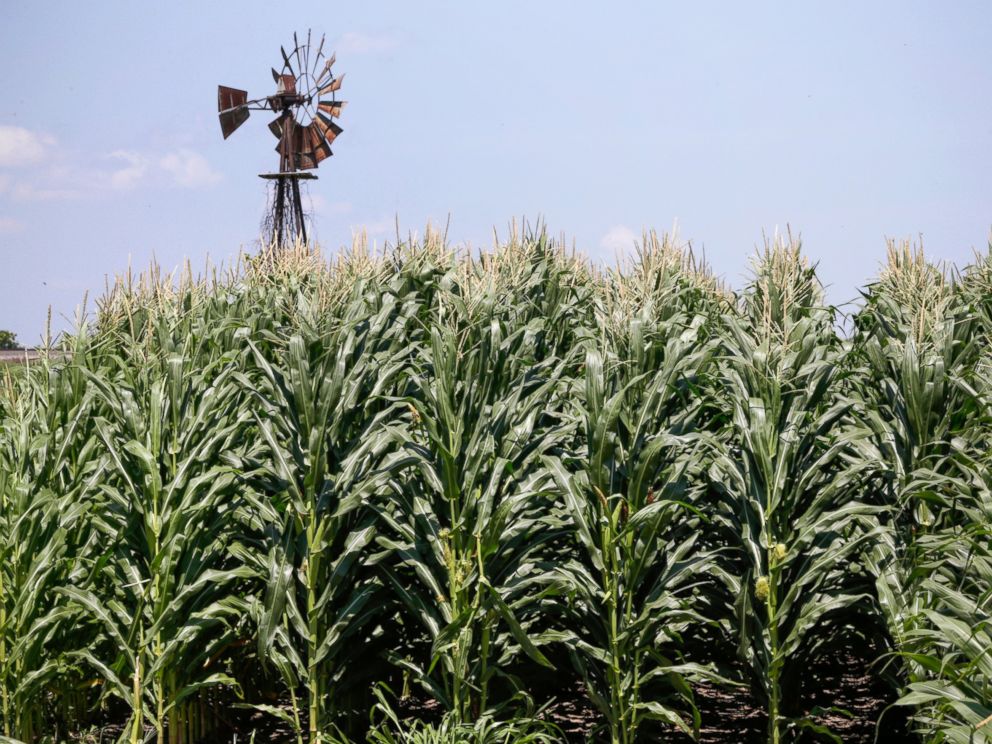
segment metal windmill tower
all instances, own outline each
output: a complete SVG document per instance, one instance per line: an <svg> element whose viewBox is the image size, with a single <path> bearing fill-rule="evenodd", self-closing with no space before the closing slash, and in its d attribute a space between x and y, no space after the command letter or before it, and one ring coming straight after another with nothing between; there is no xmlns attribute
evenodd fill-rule
<svg viewBox="0 0 992 744"><path fill-rule="evenodd" d="M275 189L265 226L270 247L282 248L300 238L305 242L307 238L300 189L300 180L313 180L318 177L312 172L326 158L332 155L330 145L343 130L334 122L347 102L336 99L345 75L335 76L332 72L335 55L325 58L323 54L323 36L316 50L312 50L310 31L302 45L294 32L294 48L289 54L280 46L283 63L281 71L271 70L276 89L274 94L250 101L246 91L218 85L218 111L223 137L227 138L248 119L251 111L270 111L278 115L267 125L278 140L279 168L277 172L259 174L261 178L275 182Z"/></svg>

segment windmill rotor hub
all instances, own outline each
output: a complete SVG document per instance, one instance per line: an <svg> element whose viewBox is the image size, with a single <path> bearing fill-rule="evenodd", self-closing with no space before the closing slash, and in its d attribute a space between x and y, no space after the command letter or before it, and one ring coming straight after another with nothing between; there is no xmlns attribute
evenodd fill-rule
<svg viewBox="0 0 992 744"><path fill-rule="evenodd" d="M301 106L308 103L310 99L300 95L277 95L266 98L272 111L277 112L284 112L285 115L292 115L291 109L295 106Z"/></svg>

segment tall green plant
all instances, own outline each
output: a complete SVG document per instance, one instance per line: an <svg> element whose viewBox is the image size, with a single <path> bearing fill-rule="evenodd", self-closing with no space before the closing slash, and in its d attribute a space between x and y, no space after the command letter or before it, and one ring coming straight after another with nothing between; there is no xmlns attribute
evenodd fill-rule
<svg viewBox="0 0 992 744"><path fill-rule="evenodd" d="M89 419L93 401L78 369L60 369L46 358L17 379L0 422L0 718L4 735L31 742L59 714L79 717L86 705L85 695L73 693L72 684L79 681L65 655L79 638L66 619L66 601L53 590L71 580L75 562L86 549L83 525L88 517L88 493L103 476L103 465Z"/></svg>
<svg viewBox="0 0 992 744"><path fill-rule="evenodd" d="M357 672L370 618L376 614L379 587L367 563L367 550L375 535L375 516L365 503L383 486L375 466L391 445L392 435L381 423L389 408L382 399L391 392L408 350L406 336L416 303L406 306L393 292L360 284L325 306L317 292L297 299L291 326L277 330L289 339L282 345L278 337L264 349L252 342L253 366L245 382L253 394L257 427L265 445L260 468L271 475L269 503L262 504L260 513L267 533L266 592L257 608L260 654L277 666L292 694L300 683L307 687L308 741L318 743L340 710L333 698L336 687ZM289 720L302 741L301 717L295 706Z"/></svg>
<svg viewBox="0 0 992 744"><path fill-rule="evenodd" d="M851 446L862 434L847 420L851 404L841 394L840 347L833 328L833 313L825 307L813 269L805 265L796 242L771 244L760 258L741 315L725 318L725 358L722 367L723 401L730 415L719 437L710 476L712 488L719 498L713 519L722 526L733 557L727 573L735 607L740 656L751 672L756 692L767 702L769 742L775 744L786 739L792 724L813 725L797 716L795 694L803 674L817 657L836 647L843 636L855 634L871 598L849 567L856 563L874 529L877 508L857 500L863 479L851 461Z"/></svg>
<svg viewBox="0 0 992 744"><path fill-rule="evenodd" d="M702 393L706 376L711 373L715 349L705 317L717 305L706 273L666 237L660 241L653 234L646 237L629 276L614 276L607 296L596 312L600 331L591 340L566 413L577 435L569 449L546 461L555 475L569 527L569 557L554 568L568 651L593 703L605 716L611 742L627 744L637 740L645 720L657 719L693 735L699 724L688 681L710 672L674 656L685 627L703 621L693 594L703 592L703 576L714 567L713 554L700 543L699 514L690 503L702 464L698 442L699 427L708 415Z"/></svg>
<svg viewBox="0 0 992 744"><path fill-rule="evenodd" d="M393 656L460 721L485 720L525 692L526 684L509 672L522 653L538 664L549 665L529 627L542 602L541 571L536 567L559 525L547 516L549 479L539 457L555 445L561 428L555 415L564 358L590 314L587 299L594 288L587 273L540 230L523 237L514 230L508 244L494 253L459 259L450 253L424 319L428 339L415 350L406 399L410 414L400 428L406 442L404 453L392 464L398 480L391 499L380 504L384 530L380 543L394 554L384 569L395 592L407 609L407 622L421 628L432 646L426 659L413 644Z"/></svg>
<svg viewBox="0 0 992 744"><path fill-rule="evenodd" d="M489 689L496 676L518 691L523 685L509 677L506 666L521 650L536 663L550 665L528 632L522 618L540 595L532 592L535 556L555 530L542 516L548 503L539 456L554 444L554 428L544 414L557 386L553 360L529 364L527 350L533 342L526 326L506 329L496 318L459 328L444 322L432 326L430 343L411 372L413 385L406 401L410 407L404 451L391 467L401 481L379 508L384 529L378 544L393 552L394 559L383 567L394 591L431 641L430 660L396 659L462 722L494 711Z"/></svg>
<svg viewBox="0 0 992 744"><path fill-rule="evenodd" d="M983 297L977 292L986 269L981 263L966 276L964 288L956 288L941 268L928 262L920 249L892 243L879 281L866 294L865 306L857 315L852 364L857 371L861 404L857 412L871 436L860 443L859 456L875 475L872 489L888 514L871 562L880 605L901 663L896 680L905 686L901 703L919 706L917 718L925 735L936 741L983 735L972 727L991 712L987 705L988 671L977 648L988 631L983 605L991 594L986 562L989 527L988 433L992 414L983 370L987 369L988 349L982 342ZM962 624L974 627L974 637L962 635Z"/></svg>
<svg viewBox="0 0 992 744"><path fill-rule="evenodd" d="M100 546L72 583L58 589L99 632L96 644L72 652L104 678L107 694L122 698L132 710L127 739L134 744L144 740L144 724L153 725L158 743L179 741L185 702L205 687L236 682L217 667L217 657L237 635L237 626L248 607L235 590L240 581L251 578L252 570L235 558L245 496L237 466L237 453L244 450L248 412L240 402L240 387L234 383L234 367L227 358L190 357L188 344L148 357L142 367L123 365L114 373L105 368L88 376L101 405L93 425L108 459L108 477L101 479L89 526Z"/></svg>

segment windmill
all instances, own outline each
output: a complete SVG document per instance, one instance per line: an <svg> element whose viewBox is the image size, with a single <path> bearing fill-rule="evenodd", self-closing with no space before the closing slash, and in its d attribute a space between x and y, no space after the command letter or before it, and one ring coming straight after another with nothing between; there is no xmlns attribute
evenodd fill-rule
<svg viewBox="0 0 992 744"><path fill-rule="evenodd" d="M275 94L249 101L247 91L218 85L218 109L222 133L225 140L248 119L251 111L271 111L277 116L267 125L278 140L279 168L277 172L259 174L261 178L274 182L275 190L266 219L267 237L270 245L280 248L300 238L305 242L307 238L300 192L300 180L314 180L318 177L312 172L325 159L333 154L330 145L343 130L334 122L347 102L336 99L345 75L335 76L332 72L335 55L325 58L323 52L324 36L314 51L311 46L310 31L302 45L294 32L294 49L289 53L281 46L282 71L271 70L276 89Z"/></svg>

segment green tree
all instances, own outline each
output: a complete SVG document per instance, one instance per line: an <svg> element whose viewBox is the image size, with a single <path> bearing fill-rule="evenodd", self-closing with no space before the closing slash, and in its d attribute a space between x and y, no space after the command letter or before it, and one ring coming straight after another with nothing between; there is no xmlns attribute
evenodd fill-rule
<svg viewBox="0 0 992 744"><path fill-rule="evenodd" d="M18 348L18 346L15 333L8 330L0 330L0 350L10 350Z"/></svg>

